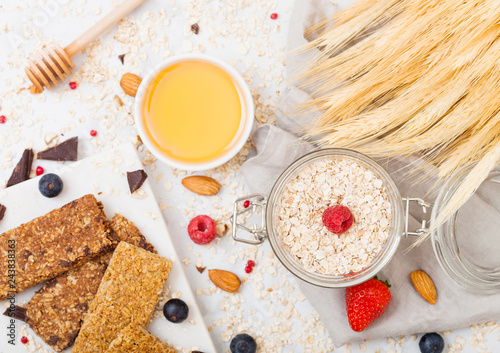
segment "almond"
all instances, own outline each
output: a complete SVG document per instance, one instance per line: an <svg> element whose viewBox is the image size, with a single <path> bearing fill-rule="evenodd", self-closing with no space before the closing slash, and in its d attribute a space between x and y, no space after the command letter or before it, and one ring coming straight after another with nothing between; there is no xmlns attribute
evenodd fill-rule
<svg viewBox="0 0 500 353"><path fill-rule="evenodd" d="M189 190L199 195L208 196L212 196L218 193L221 187L221 185L215 180L209 177L205 176L200 176L196 175L187 177L182 180L182 184Z"/></svg>
<svg viewBox="0 0 500 353"><path fill-rule="evenodd" d="M437 298L437 293L435 287L431 278L423 271L418 270L414 271L410 274L410 278L414 287L419 294L432 305L436 304Z"/></svg>
<svg viewBox="0 0 500 353"><path fill-rule="evenodd" d="M237 292L241 284L241 282L237 275L231 272L223 270L216 269L214 270L209 270L208 273L210 279L214 284L214 285L223 290L230 293L234 293Z"/></svg>
<svg viewBox="0 0 500 353"><path fill-rule="evenodd" d="M120 83L121 86L125 93L130 96L135 97L139 86L142 81L142 79L138 76L134 74L130 73L125 73L122 77Z"/></svg>
<svg viewBox="0 0 500 353"><path fill-rule="evenodd" d="M218 236L222 237L226 235L229 229L229 226L226 224L225 223L223 224L219 222L216 222L216 232Z"/></svg>

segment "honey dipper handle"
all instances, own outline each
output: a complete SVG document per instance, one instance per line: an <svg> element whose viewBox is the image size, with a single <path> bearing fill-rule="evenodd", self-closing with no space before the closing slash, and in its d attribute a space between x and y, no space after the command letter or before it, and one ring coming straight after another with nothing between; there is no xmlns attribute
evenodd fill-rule
<svg viewBox="0 0 500 353"><path fill-rule="evenodd" d="M122 4L115 8L97 23L81 35L65 48L65 50L70 57L72 57L86 47L89 43L93 41L103 33L145 1L146 0L125 0Z"/></svg>

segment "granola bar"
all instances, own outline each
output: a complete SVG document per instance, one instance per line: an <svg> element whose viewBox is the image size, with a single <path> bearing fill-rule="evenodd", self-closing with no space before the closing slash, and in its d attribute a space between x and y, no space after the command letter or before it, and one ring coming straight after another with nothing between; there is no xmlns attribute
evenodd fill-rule
<svg viewBox="0 0 500 353"><path fill-rule="evenodd" d="M55 277L111 249L113 244L110 238L110 232L102 206L93 195L89 194L47 214L0 235L0 296L1 301L8 296ZM9 260L14 256L11 262L11 268L9 268Z"/></svg>
<svg viewBox="0 0 500 353"><path fill-rule="evenodd" d="M132 323L146 327L162 292L172 265L171 261L167 259L125 242L120 242L115 251L101 283L97 293L90 305L89 311L85 317L81 330L72 349L72 353L90 353L104 352L122 329Z"/></svg>
<svg viewBox="0 0 500 353"><path fill-rule="evenodd" d="M176 353L177 351L172 347L147 331L147 330L140 326L135 324L131 324L119 332L117 336L111 343L105 353L122 353L127 352L134 353L132 352L143 353Z"/></svg>
<svg viewBox="0 0 500 353"><path fill-rule="evenodd" d="M108 221L111 228L112 233L111 234L113 239L118 242L123 241L134 245L142 248L153 253L158 253L154 249L153 245L147 242L145 238L140 232L138 228L133 223L123 216L117 213L113 218Z"/></svg>
<svg viewBox="0 0 500 353"><path fill-rule="evenodd" d="M34 332L56 351L60 352L71 345L78 335L84 316L88 309L89 304L97 291L101 280L105 272L107 264L101 261L102 256L88 262L81 266L71 270L60 276L48 281L33 297L25 307L26 322Z"/></svg>
<svg viewBox="0 0 500 353"><path fill-rule="evenodd" d="M110 252L92 260L49 281L39 290L35 294L25 307L16 307L14 314L6 310L5 315L14 317L28 323L35 333L56 351L60 352L72 345L81 327L84 315L87 313L89 304L94 297L110 260L112 253ZM130 243L152 252L156 252L153 246L147 242L135 225L124 217L116 214L109 222L113 239Z"/></svg>

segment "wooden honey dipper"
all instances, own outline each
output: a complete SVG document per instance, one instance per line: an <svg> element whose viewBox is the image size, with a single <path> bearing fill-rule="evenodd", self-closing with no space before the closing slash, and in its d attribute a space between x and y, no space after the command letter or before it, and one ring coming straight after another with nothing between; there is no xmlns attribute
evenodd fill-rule
<svg viewBox="0 0 500 353"><path fill-rule="evenodd" d="M33 59L28 61L28 65L25 69L26 74L36 89L34 93L41 93L45 86L49 89L59 85L59 80L62 81L72 72L70 71L76 67L70 59L117 22L128 14L146 0L126 0L120 5L75 40L65 48L55 45L49 48L45 48L34 54Z"/></svg>

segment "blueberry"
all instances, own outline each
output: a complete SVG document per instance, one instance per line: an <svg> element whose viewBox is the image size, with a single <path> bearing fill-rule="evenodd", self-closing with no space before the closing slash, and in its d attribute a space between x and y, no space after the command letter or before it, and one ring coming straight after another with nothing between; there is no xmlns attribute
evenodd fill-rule
<svg viewBox="0 0 500 353"><path fill-rule="evenodd" d="M189 313L189 309L187 305L183 300L174 298L166 302L163 308L164 315L168 321L175 323L181 323L187 318Z"/></svg>
<svg viewBox="0 0 500 353"><path fill-rule="evenodd" d="M61 178L57 175L52 173L50 173L41 177L39 181L39 190L43 196L50 198L55 197L59 195L63 189L63 182Z"/></svg>
<svg viewBox="0 0 500 353"><path fill-rule="evenodd" d="M420 350L423 353L440 353L443 351L444 347L444 341L442 337L437 333L427 333L421 337L419 344Z"/></svg>
<svg viewBox="0 0 500 353"><path fill-rule="evenodd" d="M230 344L230 349L232 353L255 353L257 348L257 346L256 342L253 337L247 334L237 334L232 340Z"/></svg>

